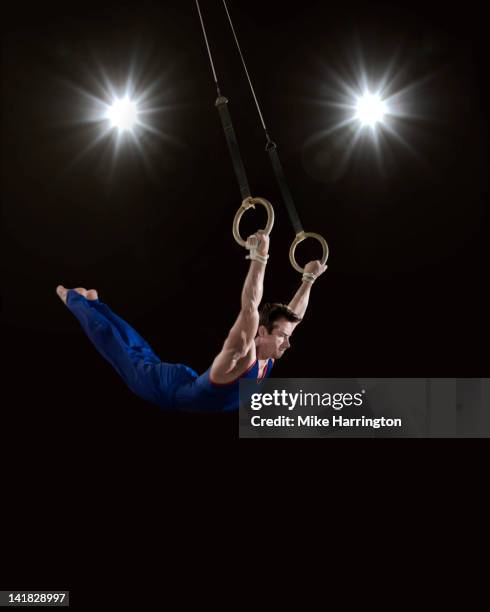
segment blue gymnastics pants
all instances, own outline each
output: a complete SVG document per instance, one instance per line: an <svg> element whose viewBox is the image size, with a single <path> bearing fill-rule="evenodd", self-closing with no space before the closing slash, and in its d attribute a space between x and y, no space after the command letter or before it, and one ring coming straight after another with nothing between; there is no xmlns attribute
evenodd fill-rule
<svg viewBox="0 0 490 612"><path fill-rule="evenodd" d="M129 388L140 397L163 408L174 408L174 393L176 388L195 379L199 375L190 368L182 364L173 364L162 362L143 338L125 321L119 317L105 304L98 300L89 300L74 290L68 290L66 305L78 320L84 331L97 350L113 367Z"/></svg>

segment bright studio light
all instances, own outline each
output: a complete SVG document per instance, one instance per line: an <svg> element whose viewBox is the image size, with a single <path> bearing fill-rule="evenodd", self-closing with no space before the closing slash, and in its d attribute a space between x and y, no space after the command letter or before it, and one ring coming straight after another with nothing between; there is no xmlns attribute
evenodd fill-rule
<svg viewBox="0 0 490 612"><path fill-rule="evenodd" d="M389 150L390 164L393 160L393 146L400 145L416 157L420 157L408 138L411 128L408 122L412 119L428 119L419 106L416 97L417 91L430 77L430 74L415 81L408 81L407 68L397 66L398 51L392 53L390 62L382 72L378 66L369 70L365 65L362 50L357 44L352 44L352 54L346 55L345 74L320 63L321 72L319 79L319 96L311 99L311 105L324 107L325 113L317 128L305 142L303 146L304 161L309 172L316 178L326 181L335 181L345 174L350 163L355 159L357 163L369 163L373 160L385 177L384 159Z"/></svg>
<svg viewBox="0 0 490 612"><path fill-rule="evenodd" d="M152 159L148 154L149 150L156 150L157 139L164 140L169 144L182 144L158 128L163 122L162 114L170 108L168 102L172 94L165 75L157 65L154 69L147 65L144 74L135 57L129 64L127 77L122 81L120 77L117 83L113 82L98 60L92 73L88 66L86 72L89 77L89 90L73 82L66 83L79 98L78 111L78 118L74 117L72 121L90 126L85 135L85 146L82 146L72 163L76 163L97 148L103 148L103 157L110 178L115 170L119 154L130 151L138 154L143 161L145 169L153 178L157 178L152 165Z"/></svg>
<svg viewBox="0 0 490 612"><path fill-rule="evenodd" d="M109 108L107 112L107 118L110 122L112 127L116 128L120 131L131 130L137 120L138 111L136 103L130 100L128 96L123 97L125 98L115 100Z"/></svg>
<svg viewBox="0 0 490 612"><path fill-rule="evenodd" d="M382 100L378 94L373 94L366 92L363 96L358 98L356 106L356 118L360 121L362 125L374 128L378 122L382 122L384 116L387 111L386 103Z"/></svg>

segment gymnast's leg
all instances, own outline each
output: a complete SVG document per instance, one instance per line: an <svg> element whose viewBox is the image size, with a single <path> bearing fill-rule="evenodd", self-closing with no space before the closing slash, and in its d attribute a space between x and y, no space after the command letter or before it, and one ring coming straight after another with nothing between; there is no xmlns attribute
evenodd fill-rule
<svg viewBox="0 0 490 612"><path fill-rule="evenodd" d="M89 299L89 305L96 310L112 323L119 333L123 341L128 348L130 354L135 360L142 359L146 363L152 363L156 364L161 362L148 343L135 329L124 320L113 312L108 305L100 301L94 289L91 297L96 299Z"/></svg>
<svg viewBox="0 0 490 612"><path fill-rule="evenodd" d="M153 352L146 341L130 326L115 314L105 305L98 301L98 296L95 290L88 291L82 288L70 290L58 285L57 294L76 317L87 335L99 353L109 362L132 391L144 399L165 407L168 399L168 384L171 380L173 364L163 364Z"/></svg>

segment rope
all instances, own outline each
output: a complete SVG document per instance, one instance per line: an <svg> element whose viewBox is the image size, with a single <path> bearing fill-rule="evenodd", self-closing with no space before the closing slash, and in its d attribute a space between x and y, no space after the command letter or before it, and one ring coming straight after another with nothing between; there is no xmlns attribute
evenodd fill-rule
<svg viewBox="0 0 490 612"><path fill-rule="evenodd" d="M212 57L204 24L202 17L198 0L196 0L196 4L198 12L203 33L207 49L213 75L217 90L218 96L221 96L220 90L216 73Z"/></svg>
<svg viewBox="0 0 490 612"><path fill-rule="evenodd" d="M228 102L227 98L221 95L216 72L201 12L198 0L196 0L196 4L206 45L216 87L218 96L215 105L218 111L232 161L233 166L241 194L242 201L251 196L251 192L242 158L240 152L236 136L230 114L228 108Z"/></svg>
<svg viewBox="0 0 490 612"><path fill-rule="evenodd" d="M258 101L247 68L234 27L227 7L226 0L223 0L224 7L232 30L233 34L240 56L251 90L258 112L263 128L267 137L268 142L272 142L269 136L267 128L264 121Z"/></svg>

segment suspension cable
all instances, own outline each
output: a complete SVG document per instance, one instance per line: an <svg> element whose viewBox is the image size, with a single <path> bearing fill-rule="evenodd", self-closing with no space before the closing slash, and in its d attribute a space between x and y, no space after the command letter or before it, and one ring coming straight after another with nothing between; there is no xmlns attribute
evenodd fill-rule
<svg viewBox="0 0 490 612"><path fill-rule="evenodd" d="M251 79L248 72L247 68L235 30L229 13L227 5L226 0L223 0L223 2L225 9L233 34L240 56L251 90L263 128L265 132L268 142L271 142L266 125L264 121L263 117L253 86Z"/></svg>
<svg viewBox="0 0 490 612"><path fill-rule="evenodd" d="M213 75L217 90L218 96L221 96L221 94L215 69L210 48L209 45L207 36L204 24L202 17L198 0L196 0L196 4L198 12L203 33L207 49Z"/></svg>

